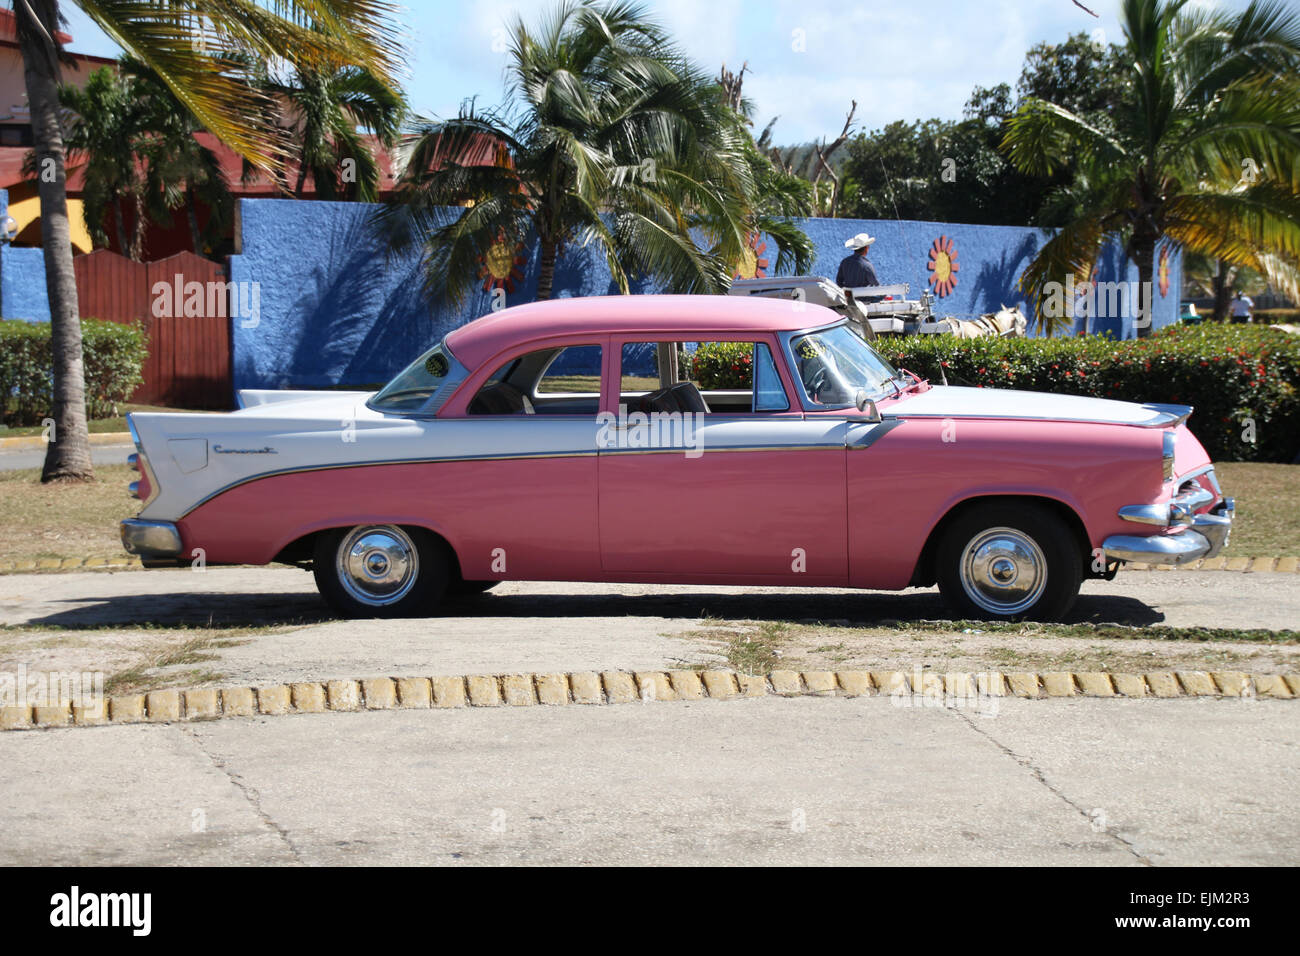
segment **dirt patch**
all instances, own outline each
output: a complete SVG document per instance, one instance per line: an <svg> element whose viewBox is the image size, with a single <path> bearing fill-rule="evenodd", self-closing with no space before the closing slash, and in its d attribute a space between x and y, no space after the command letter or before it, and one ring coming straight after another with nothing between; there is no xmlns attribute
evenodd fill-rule
<svg viewBox="0 0 1300 956"><path fill-rule="evenodd" d="M1300 671L1300 637L1295 632L1217 631L1211 629L1131 628L1037 625L924 624L861 628L831 624L790 624L782 622L741 621L711 623L708 627L676 636L714 650L739 671L757 674L775 668L802 670L921 670L971 672L988 669L1007 671L1085 671L1144 672L1162 670L1236 670L1260 673L1279 673Z"/></svg>

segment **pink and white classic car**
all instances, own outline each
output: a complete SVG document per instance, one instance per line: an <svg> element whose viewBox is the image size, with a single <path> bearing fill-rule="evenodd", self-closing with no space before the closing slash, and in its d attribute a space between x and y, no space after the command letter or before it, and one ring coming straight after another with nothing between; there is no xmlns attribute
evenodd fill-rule
<svg viewBox="0 0 1300 956"><path fill-rule="evenodd" d="M130 416L140 480L131 486L144 508L121 526L125 547L150 567L281 562L312 569L324 599L345 616L427 614L447 594L484 592L502 579L898 589L935 584L959 617L1058 619L1068 612L1085 577L1111 578L1124 561L1179 564L1218 553L1226 542L1234 514L1203 448L1184 424L1192 409L1050 394L937 386L893 369L839 314L807 303L717 296L629 296L559 300L505 309L452 332L378 392L242 391L239 411L219 415L137 414Z"/></svg>

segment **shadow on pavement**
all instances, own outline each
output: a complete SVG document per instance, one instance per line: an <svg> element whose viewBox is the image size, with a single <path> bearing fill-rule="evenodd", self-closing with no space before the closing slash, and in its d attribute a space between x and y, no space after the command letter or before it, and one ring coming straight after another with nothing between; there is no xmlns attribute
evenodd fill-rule
<svg viewBox="0 0 1300 956"><path fill-rule="evenodd" d="M683 618L754 619L793 622L822 622L852 625L876 625L887 622L950 620L950 611L935 591L896 593L708 593L627 595L623 594L488 594L446 601L441 617L538 618L648 616ZM171 626L181 625L218 628L312 624L333 619L331 614L316 593L213 593L206 592L112 596L33 619L32 624L76 628ZM1067 621L1145 626L1162 622L1165 616L1137 599L1122 596L1082 595Z"/></svg>

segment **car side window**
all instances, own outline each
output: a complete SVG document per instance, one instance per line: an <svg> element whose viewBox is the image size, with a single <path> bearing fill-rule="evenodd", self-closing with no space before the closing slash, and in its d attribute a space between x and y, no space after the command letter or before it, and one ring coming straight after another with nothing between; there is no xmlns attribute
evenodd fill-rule
<svg viewBox="0 0 1300 956"><path fill-rule="evenodd" d="M787 411L790 405L771 350L764 342L695 341L691 342L631 342L623 344L621 357L620 402L632 411L692 412L720 414L739 414Z"/></svg>
<svg viewBox="0 0 1300 956"><path fill-rule="evenodd" d="M500 367L484 383L466 408L469 415L595 415L599 409L602 356L602 346L593 344L541 349L511 360Z"/></svg>

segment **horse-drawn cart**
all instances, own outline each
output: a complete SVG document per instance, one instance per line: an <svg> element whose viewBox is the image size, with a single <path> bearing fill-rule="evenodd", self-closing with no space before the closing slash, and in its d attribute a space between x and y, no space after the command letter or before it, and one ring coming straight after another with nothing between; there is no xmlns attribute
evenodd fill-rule
<svg viewBox="0 0 1300 956"><path fill-rule="evenodd" d="M1024 337L1026 323L1017 306L973 319L961 319L951 316L936 318L933 313L934 295L928 291L922 293L919 299L909 299L910 285L906 283L882 286L843 288L828 278L819 276L795 276L734 280L728 294L733 295L792 299L830 308L850 318L868 340L881 336L924 334L953 334L965 339L987 336Z"/></svg>

